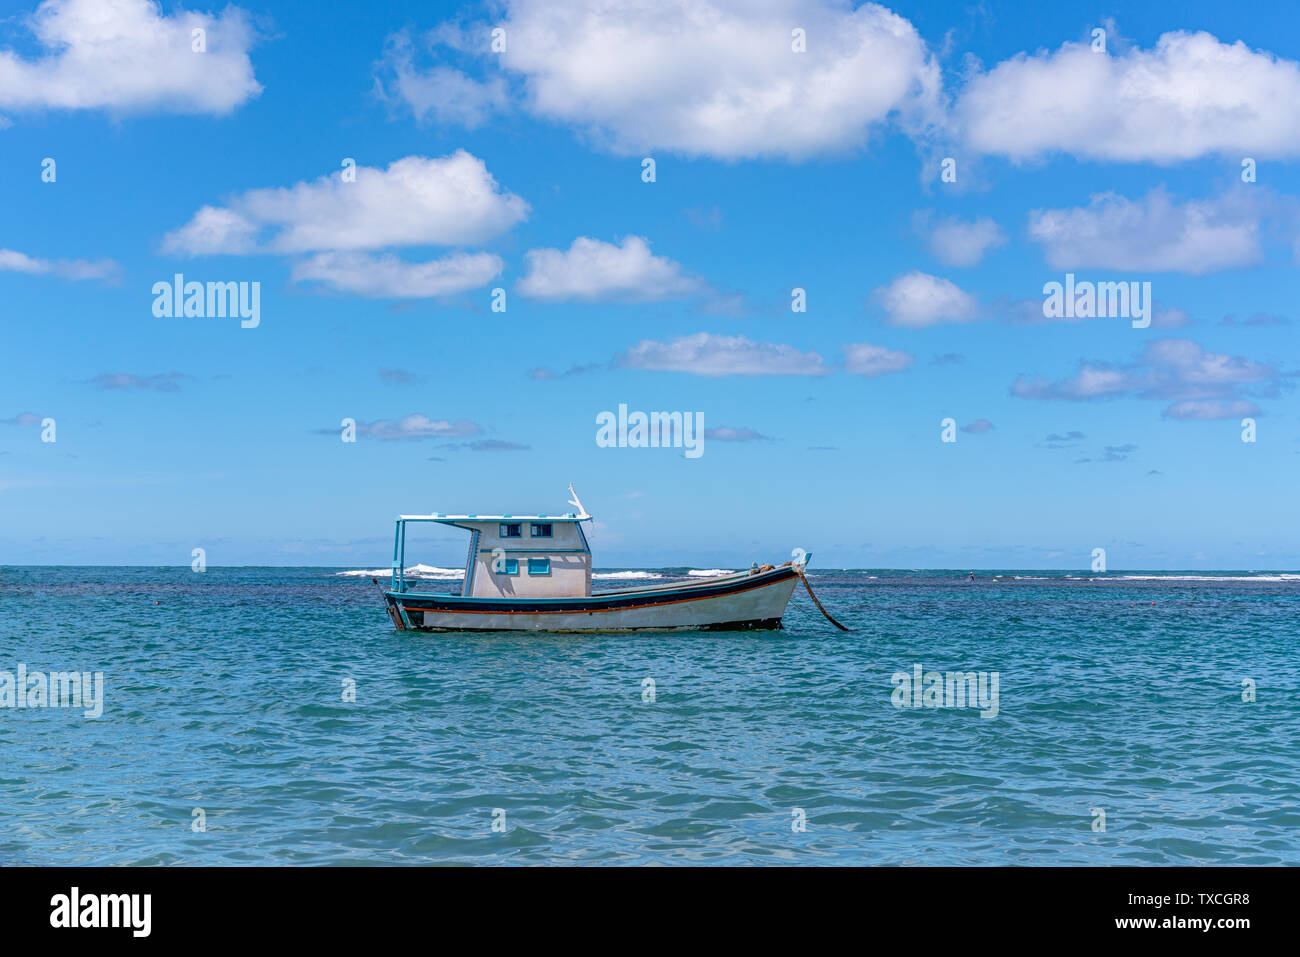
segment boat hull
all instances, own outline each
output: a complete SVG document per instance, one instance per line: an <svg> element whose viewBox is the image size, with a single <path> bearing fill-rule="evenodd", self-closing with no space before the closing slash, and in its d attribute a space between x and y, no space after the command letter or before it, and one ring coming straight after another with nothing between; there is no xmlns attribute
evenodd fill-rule
<svg viewBox="0 0 1300 957"><path fill-rule="evenodd" d="M400 627L428 631L467 631L608 632L696 630L762 630L779 628L798 576L788 565L765 572L727 576L723 579L638 589L622 589L580 598L542 599L480 598L385 591L395 621Z"/></svg>

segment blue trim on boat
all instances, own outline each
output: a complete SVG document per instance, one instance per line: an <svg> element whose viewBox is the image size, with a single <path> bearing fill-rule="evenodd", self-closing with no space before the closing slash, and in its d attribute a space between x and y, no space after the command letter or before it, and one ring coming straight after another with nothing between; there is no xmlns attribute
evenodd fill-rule
<svg viewBox="0 0 1300 957"><path fill-rule="evenodd" d="M570 553L587 554L588 550L584 548L564 548L560 547L540 548L519 548L511 546L497 546L507 553L529 553L527 552L548 554L559 553ZM479 550L481 554L490 554L495 550L485 548Z"/></svg>
<svg viewBox="0 0 1300 957"><path fill-rule="evenodd" d="M470 543L465 574L462 583L462 590L464 594L471 594L476 567L476 557L479 551L478 544L480 537L480 531L476 529L471 531Z"/></svg>

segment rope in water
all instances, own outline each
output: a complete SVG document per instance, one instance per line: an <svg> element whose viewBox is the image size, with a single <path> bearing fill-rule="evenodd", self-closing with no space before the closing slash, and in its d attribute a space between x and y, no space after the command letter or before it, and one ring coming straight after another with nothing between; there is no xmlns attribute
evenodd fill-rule
<svg viewBox="0 0 1300 957"><path fill-rule="evenodd" d="M834 625L841 630L847 632L852 630L841 624L827 612L815 595L802 570L796 566L792 566L798 575L813 602L825 617Z"/></svg>
<svg viewBox="0 0 1300 957"><path fill-rule="evenodd" d="M389 602L382 586L375 577L371 579L379 590L384 601L386 610L398 631L406 630L393 604Z"/></svg>

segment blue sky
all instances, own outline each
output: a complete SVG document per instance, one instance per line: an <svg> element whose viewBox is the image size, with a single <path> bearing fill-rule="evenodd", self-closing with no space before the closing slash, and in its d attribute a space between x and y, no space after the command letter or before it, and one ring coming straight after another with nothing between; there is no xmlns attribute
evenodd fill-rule
<svg viewBox="0 0 1300 957"><path fill-rule="evenodd" d="M187 564L198 546L217 564L385 565L398 511L563 511L570 480L593 515L597 565L734 567L807 549L823 567L1085 568L1101 546L1111 568L1300 568L1294 482L1300 443L1295 392L1300 56L1296 11L1268 4L1120 4L1059 10L1036 3L915 3L883 8L801 0L656 5L653 15L607 5L370 3L331 8L268 1L206 12L135 0L6 4L0 27L0 294L0 563ZM1149 329L1121 318L1045 321L1043 285L1070 272L1081 280L1150 282L1156 309ZM705 453L596 446L596 415L627 407L704 413ZM153 286L181 272L187 280L260 283L260 320L155 317ZM459 565L464 542L430 533L422 562ZM359 422L358 442L340 441L342 419ZM960 425L955 443L940 441L943 418ZM793 288L806 289L807 312L791 311ZM1242 418L1256 420L1256 442L1242 442ZM56 420L56 442L41 442L44 418ZM1242 158L1255 159L1256 181L1242 182ZM493 28L505 29L505 52L491 52ZM939 175L943 158L956 160L956 182Z"/></svg>

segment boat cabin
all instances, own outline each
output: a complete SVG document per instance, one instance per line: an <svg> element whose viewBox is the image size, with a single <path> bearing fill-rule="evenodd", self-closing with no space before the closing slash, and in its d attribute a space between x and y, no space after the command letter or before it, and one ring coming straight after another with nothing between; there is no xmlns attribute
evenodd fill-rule
<svg viewBox="0 0 1300 957"><path fill-rule="evenodd" d="M397 518L393 568L393 591L408 592L403 576L406 525L412 522L441 524L465 529L470 535L461 595L465 597L500 598L567 598L591 596L592 555L581 524L592 519L573 496L579 511L556 515L503 515L454 514L402 515Z"/></svg>

